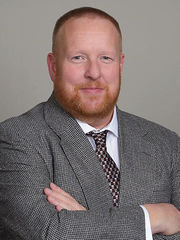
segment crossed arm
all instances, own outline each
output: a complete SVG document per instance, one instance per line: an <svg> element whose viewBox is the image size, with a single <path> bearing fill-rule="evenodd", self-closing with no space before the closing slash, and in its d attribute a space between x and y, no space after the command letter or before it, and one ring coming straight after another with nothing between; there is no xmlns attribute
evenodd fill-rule
<svg viewBox="0 0 180 240"><path fill-rule="evenodd" d="M96 208L86 210L81 204L85 206L83 201L79 203L67 193L50 183L50 189L46 188L53 179L50 175L46 165L44 162L48 155L39 147L38 149L23 138L14 139L14 137L10 137L2 131L0 135L0 215L0 221L5 238L1 236L1 225L0 228L0 239L22 239L26 240L37 239L55 240L66 239L126 239L133 240L135 235L138 240L144 240L144 214L140 207L133 206L125 207L119 210L113 209L108 209L104 212L105 208L97 210ZM172 234L180 231L180 219L179 212L172 204L147 204L145 206L149 213L153 233ZM179 208L179 186L180 180L179 171L179 167L174 166L175 176L173 180L174 187L172 203ZM168 236L154 234L153 238L157 240L180 240L180 232L176 235ZM44 188L45 194L42 194ZM45 196L46 195L49 203L47 201ZM81 194L80 190L77 194ZM56 210L53 205L58 209Z"/></svg>
<svg viewBox="0 0 180 240"><path fill-rule="evenodd" d="M161 203L157 204L146 204L144 205L148 211L150 217L151 229L153 234L160 233L164 235L170 235L178 233L180 230L180 211L177 210L172 204L164 203ZM73 211L86 211L86 209L80 204L69 194L64 191L59 187L53 183L50 183L50 188L46 188L44 189L44 193L46 194L48 202L56 207L57 211L62 211L60 210L65 209Z"/></svg>

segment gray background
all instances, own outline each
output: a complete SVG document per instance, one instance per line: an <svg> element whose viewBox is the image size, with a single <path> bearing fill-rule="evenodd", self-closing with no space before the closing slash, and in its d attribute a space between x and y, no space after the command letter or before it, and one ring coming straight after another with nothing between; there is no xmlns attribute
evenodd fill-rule
<svg viewBox="0 0 180 240"><path fill-rule="evenodd" d="M111 14L119 21L123 35L123 49L126 56L120 97L118 103L119 107L124 110L135 114L156 122L175 131L180 134L180 82L179 78L180 68L180 0L95 0L97 1L89 0L86 1L76 0L0 0L0 29L1 27L0 39L0 122L9 117L23 113L38 103L47 100L52 90L52 84L47 71L46 60L47 53L51 51L51 35L56 20L60 15L73 8L84 6L90 6L100 8Z"/></svg>

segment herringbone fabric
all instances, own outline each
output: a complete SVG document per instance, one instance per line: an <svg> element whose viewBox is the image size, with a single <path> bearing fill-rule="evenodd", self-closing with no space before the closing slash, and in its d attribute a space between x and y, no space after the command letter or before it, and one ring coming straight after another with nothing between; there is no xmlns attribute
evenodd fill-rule
<svg viewBox="0 0 180 240"><path fill-rule="evenodd" d="M118 207L119 199L119 188L120 176L120 172L115 163L109 154L108 154L106 146L106 138L108 130L103 131L98 133L96 133L92 131L88 133L87 134L87 135L92 136L95 142L96 146L96 154L99 160L103 169L107 180L109 184L109 186L113 199L113 205L116 207Z"/></svg>

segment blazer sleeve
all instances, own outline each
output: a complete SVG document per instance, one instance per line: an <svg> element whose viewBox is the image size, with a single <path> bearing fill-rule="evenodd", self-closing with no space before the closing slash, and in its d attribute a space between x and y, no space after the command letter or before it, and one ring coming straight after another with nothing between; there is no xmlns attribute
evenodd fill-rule
<svg viewBox="0 0 180 240"><path fill-rule="evenodd" d="M172 158L171 163L172 161L171 169L172 187L172 195L171 202L169 203L173 204L180 212L180 138L176 134L174 135L173 144L171 158ZM180 238L180 231L179 233L169 236L164 236L160 234L157 234L153 235L153 239L156 240L179 240Z"/></svg>
<svg viewBox="0 0 180 240"><path fill-rule="evenodd" d="M86 211L70 211L64 210L57 212L54 206L50 205L43 193L43 189L49 186L50 181L50 175L41 155L36 149L34 142L29 142L16 132L16 136L6 129L0 126L0 239L27 240L40 240L83 239L92 239L113 239L144 240L145 236L144 215L143 211L139 206L135 207L126 207L119 209L109 209L105 212L88 210Z"/></svg>

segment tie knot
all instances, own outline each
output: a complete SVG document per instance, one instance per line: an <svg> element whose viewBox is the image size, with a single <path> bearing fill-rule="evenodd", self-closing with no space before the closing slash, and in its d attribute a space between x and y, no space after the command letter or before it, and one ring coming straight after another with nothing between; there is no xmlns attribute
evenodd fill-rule
<svg viewBox="0 0 180 240"><path fill-rule="evenodd" d="M94 141L95 141L96 147L103 146L105 147L106 145L106 138L108 130L103 131L98 133L96 133L92 131L86 134L89 136L93 137Z"/></svg>

